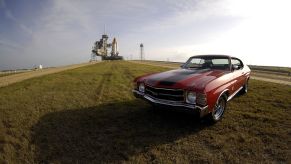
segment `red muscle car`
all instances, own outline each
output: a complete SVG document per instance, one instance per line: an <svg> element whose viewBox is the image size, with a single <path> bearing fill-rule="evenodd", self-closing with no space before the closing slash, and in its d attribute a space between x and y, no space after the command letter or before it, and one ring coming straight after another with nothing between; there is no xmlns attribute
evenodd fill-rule
<svg viewBox="0 0 291 164"><path fill-rule="evenodd" d="M196 56L190 57L186 63L182 65L180 69L172 70L160 73L151 74L138 77L134 80L135 86L133 92L136 97L146 100L155 106L163 106L178 107L178 109L185 109L199 112L201 118L202 117L207 116L213 123L221 120L227 105L227 101L231 100L239 91L246 93L248 88L248 81L250 77L250 68L246 65L238 58L225 55L201 55Z"/></svg>

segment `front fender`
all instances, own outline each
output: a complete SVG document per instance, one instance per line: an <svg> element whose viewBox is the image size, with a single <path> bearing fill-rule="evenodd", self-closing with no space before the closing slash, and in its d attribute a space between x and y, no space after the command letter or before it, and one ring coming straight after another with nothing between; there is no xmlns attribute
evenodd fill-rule
<svg viewBox="0 0 291 164"><path fill-rule="evenodd" d="M207 92L207 102L209 109L208 107L209 112L212 112L214 109L214 107L218 99L222 94L226 94L226 96L229 96L229 94L231 87L235 82L233 81L227 83L217 87Z"/></svg>

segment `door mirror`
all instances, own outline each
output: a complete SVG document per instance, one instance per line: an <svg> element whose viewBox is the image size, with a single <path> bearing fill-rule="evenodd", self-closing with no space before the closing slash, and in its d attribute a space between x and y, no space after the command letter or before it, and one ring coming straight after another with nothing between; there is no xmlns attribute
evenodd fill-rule
<svg viewBox="0 0 291 164"><path fill-rule="evenodd" d="M180 68L184 68L185 63L184 63L180 65Z"/></svg>
<svg viewBox="0 0 291 164"><path fill-rule="evenodd" d="M239 68L239 66L237 65L232 65L232 70L235 71L233 70L238 70Z"/></svg>

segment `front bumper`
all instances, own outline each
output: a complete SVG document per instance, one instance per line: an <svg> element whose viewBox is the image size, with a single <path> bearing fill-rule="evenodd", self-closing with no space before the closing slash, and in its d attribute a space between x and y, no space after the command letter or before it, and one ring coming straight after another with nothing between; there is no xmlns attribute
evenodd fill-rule
<svg viewBox="0 0 291 164"><path fill-rule="evenodd" d="M206 106L202 107L194 104L189 104L182 102L178 102L166 100L158 99L144 93L137 90L132 90L133 93L135 97L144 99L149 102L153 104L159 105L163 105L173 107L178 107L182 109L190 110L191 111L195 111L196 113L197 109L200 114L200 117L202 117L208 114L208 106Z"/></svg>

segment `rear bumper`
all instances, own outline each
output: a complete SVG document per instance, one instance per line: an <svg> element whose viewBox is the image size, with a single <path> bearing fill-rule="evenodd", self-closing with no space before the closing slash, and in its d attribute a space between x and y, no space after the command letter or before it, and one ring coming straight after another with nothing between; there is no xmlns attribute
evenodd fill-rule
<svg viewBox="0 0 291 164"><path fill-rule="evenodd" d="M206 106L202 107L194 104L188 104L183 102L179 102L164 100L158 99L151 96L143 93L139 91L135 90L132 90L133 93L135 97L144 99L145 100L152 104L158 105L162 105L172 107L181 109L190 111L197 112L197 110L200 114L200 117L202 117L208 114L208 106Z"/></svg>

